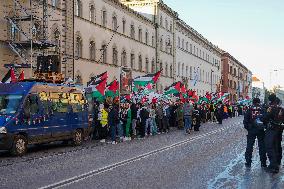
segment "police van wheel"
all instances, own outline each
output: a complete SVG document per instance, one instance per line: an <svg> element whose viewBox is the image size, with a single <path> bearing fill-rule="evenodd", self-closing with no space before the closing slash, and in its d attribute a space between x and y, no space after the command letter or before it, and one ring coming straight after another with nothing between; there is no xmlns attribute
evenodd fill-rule
<svg viewBox="0 0 284 189"><path fill-rule="evenodd" d="M83 138L82 130L77 129L74 133L73 137L73 141L72 141L74 146L80 146L82 144Z"/></svg>
<svg viewBox="0 0 284 189"><path fill-rule="evenodd" d="M24 155L27 151L27 140L24 136L20 135L16 135L18 136L15 136L14 142L11 150L10 151L12 155L16 156L20 156Z"/></svg>

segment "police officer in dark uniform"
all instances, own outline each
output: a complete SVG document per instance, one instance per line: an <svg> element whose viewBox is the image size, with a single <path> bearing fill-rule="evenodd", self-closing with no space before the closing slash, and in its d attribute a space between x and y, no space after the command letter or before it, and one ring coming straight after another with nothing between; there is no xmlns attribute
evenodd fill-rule
<svg viewBox="0 0 284 189"><path fill-rule="evenodd" d="M276 96L275 94L271 94L269 97L270 104L263 119L263 121L267 128L265 134L265 142L267 154L270 162L270 164L267 168L266 171L270 173L278 173L279 171L279 167L281 163L282 155L282 150L281 145L283 128L284 118L284 112L283 108L280 107L280 101Z"/></svg>
<svg viewBox="0 0 284 189"><path fill-rule="evenodd" d="M266 167L266 160L267 160L265 148L265 142L264 140L265 136L264 127L260 125L258 125L256 121L261 118L263 111L260 105L260 100L259 98L255 98L254 100L253 98L253 104L244 115L244 122L243 120L244 128L248 131L247 138L247 145L245 155L246 162L245 165L248 168L252 167L251 166L253 148L255 141L256 137L258 141L259 150L259 154L261 163L261 167Z"/></svg>
<svg viewBox="0 0 284 189"><path fill-rule="evenodd" d="M222 102L223 101L219 101L218 105L217 106L217 120L219 124L222 124L224 112L224 106Z"/></svg>

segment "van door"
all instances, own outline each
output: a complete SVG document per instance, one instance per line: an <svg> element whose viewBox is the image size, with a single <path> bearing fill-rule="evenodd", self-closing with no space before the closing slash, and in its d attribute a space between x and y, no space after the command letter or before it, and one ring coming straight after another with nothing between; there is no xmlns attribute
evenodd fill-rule
<svg viewBox="0 0 284 189"><path fill-rule="evenodd" d="M24 124L27 128L28 140L32 143L39 143L44 141L50 137L50 135L46 132L42 119L42 115L40 109L39 97L35 94L29 94L26 98L23 108Z"/></svg>

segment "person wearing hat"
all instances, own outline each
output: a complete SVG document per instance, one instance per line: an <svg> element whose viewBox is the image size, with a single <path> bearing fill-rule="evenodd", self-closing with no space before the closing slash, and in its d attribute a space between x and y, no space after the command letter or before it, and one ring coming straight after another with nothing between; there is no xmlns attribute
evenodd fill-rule
<svg viewBox="0 0 284 189"><path fill-rule="evenodd" d="M263 116L263 121L264 123L267 128L265 134L265 143L266 149L270 164L269 165L266 170L269 173L274 173L274 174L279 172L279 167L281 163L282 155L282 150L281 145L283 128L284 118L284 112L283 108L280 107L280 101L276 96L275 94L271 94L268 99L270 100L269 106L264 117Z"/></svg>
<svg viewBox="0 0 284 189"><path fill-rule="evenodd" d="M244 122L243 120L244 127L247 131L248 132L247 137L247 145L245 155L245 159L246 161L245 166L248 168L252 167L251 166L253 149L255 142L256 138L258 140L259 154L261 163L261 167L266 167L266 159L267 161L265 146L265 142L264 140L265 136L264 127L260 125L258 125L256 121L262 117L263 111L260 104L260 99L258 98L254 98L253 100L253 104L244 115Z"/></svg>

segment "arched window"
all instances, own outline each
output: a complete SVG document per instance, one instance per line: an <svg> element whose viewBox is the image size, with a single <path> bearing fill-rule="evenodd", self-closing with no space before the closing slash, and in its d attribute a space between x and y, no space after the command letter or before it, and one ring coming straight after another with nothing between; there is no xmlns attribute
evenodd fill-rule
<svg viewBox="0 0 284 189"><path fill-rule="evenodd" d="M124 49L121 55L121 65L125 67L127 66L127 57L126 52Z"/></svg>
<svg viewBox="0 0 284 189"><path fill-rule="evenodd" d="M180 61L178 64L177 75L180 76Z"/></svg>
<svg viewBox="0 0 284 189"><path fill-rule="evenodd" d="M134 53L131 53L130 58L130 64L132 65L130 65L132 69L135 69L135 57Z"/></svg>
<svg viewBox="0 0 284 189"><path fill-rule="evenodd" d="M102 63L106 64L107 62L107 46L104 44L103 44L100 50L101 50L102 56Z"/></svg>
<svg viewBox="0 0 284 189"><path fill-rule="evenodd" d="M145 61L146 73L150 72L149 71L149 59L147 57Z"/></svg>
<svg viewBox="0 0 284 189"><path fill-rule="evenodd" d="M184 76L184 62L182 65L181 76Z"/></svg>
<svg viewBox="0 0 284 189"><path fill-rule="evenodd" d="M178 48L180 48L180 44L181 40L180 42L180 37L178 37Z"/></svg>
<svg viewBox="0 0 284 189"><path fill-rule="evenodd" d="M152 35L152 45L154 48L155 40L154 35Z"/></svg>
<svg viewBox="0 0 284 189"><path fill-rule="evenodd" d="M76 0L75 5L75 15L79 17L82 17L82 11L83 13L82 8L82 4L81 0Z"/></svg>
<svg viewBox="0 0 284 189"><path fill-rule="evenodd" d="M186 42L186 51L188 51L188 42Z"/></svg>
<svg viewBox="0 0 284 189"><path fill-rule="evenodd" d="M139 28L138 33L138 38L141 43L142 41L142 30L143 29Z"/></svg>
<svg viewBox="0 0 284 189"><path fill-rule="evenodd" d="M163 51L163 39L161 37L160 42L160 51Z"/></svg>
<svg viewBox="0 0 284 189"><path fill-rule="evenodd" d="M130 37L133 39L135 39L135 28L133 24L130 26Z"/></svg>
<svg viewBox="0 0 284 189"><path fill-rule="evenodd" d="M102 12L102 26L106 27L107 25L107 11L103 9Z"/></svg>
<svg viewBox="0 0 284 189"><path fill-rule="evenodd" d="M138 60L138 65L139 63L138 68L139 66L139 71L142 71L143 67L142 62L142 57L143 56L139 55Z"/></svg>
<svg viewBox="0 0 284 189"><path fill-rule="evenodd" d="M171 64L170 67L170 77L173 77L173 68Z"/></svg>
<svg viewBox="0 0 284 189"><path fill-rule="evenodd" d="M186 70L185 77L188 77L188 66L186 66Z"/></svg>
<svg viewBox="0 0 284 189"><path fill-rule="evenodd" d="M165 27L168 31L168 20L166 18L165 23Z"/></svg>
<svg viewBox="0 0 284 189"><path fill-rule="evenodd" d="M113 47L113 56L112 54L113 59L113 63L114 65L118 65L118 52L116 47Z"/></svg>
<svg viewBox="0 0 284 189"><path fill-rule="evenodd" d="M152 63L152 73L155 73L156 71L155 60L153 58L151 65Z"/></svg>
<svg viewBox="0 0 284 189"><path fill-rule="evenodd" d="M182 39L182 49L184 49L184 39Z"/></svg>
<svg viewBox="0 0 284 189"><path fill-rule="evenodd" d="M122 25L123 34L125 34L126 26L126 20L124 19L123 18L122 23L123 27Z"/></svg>
<svg viewBox="0 0 284 189"><path fill-rule="evenodd" d="M95 57L96 53L95 42L93 41L91 41L89 46L90 50L90 59L91 61L95 61L95 59L96 55Z"/></svg>
<svg viewBox="0 0 284 189"><path fill-rule="evenodd" d="M148 31L146 31L145 34L145 43L148 44Z"/></svg>
<svg viewBox="0 0 284 189"><path fill-rule="evenodd" d="M76 53L75 54L77 58L82 58L82 41L81 37L78 36L76 39Z"/></svg>
<svg viewBox="0 0 284 189"><path fill-rule="evenodd" d="M164 17L160 16L160 26L163 27L163 18Z"/></svg>
<svg viewBox="0 0 284 189"><path fill-rule="evenodd" d="M166 62L165 67L165 76L168 77L168 64Z"/></svg>
<svg viewBox="0 0 284 189"><path fill-rule="evenodd" d="M95 7L96 6L92 5L90 6L89 19L91 22L95 22Z"/></svg>
<svg viewBox="0 0 284 189"><path fill-rule="evenodd" d="M114 28L111 28L115 31L117 31L118 26L117 23L117 17L114 15L112 19L112 27Z"/></svg>

